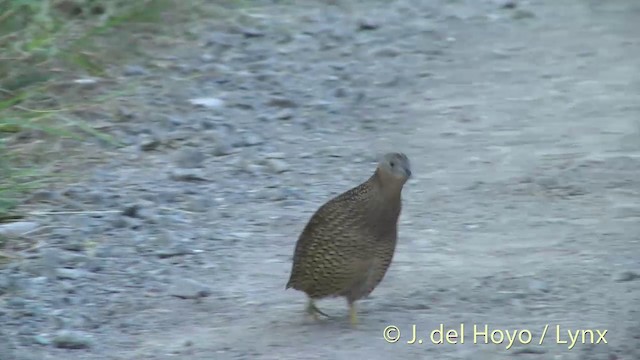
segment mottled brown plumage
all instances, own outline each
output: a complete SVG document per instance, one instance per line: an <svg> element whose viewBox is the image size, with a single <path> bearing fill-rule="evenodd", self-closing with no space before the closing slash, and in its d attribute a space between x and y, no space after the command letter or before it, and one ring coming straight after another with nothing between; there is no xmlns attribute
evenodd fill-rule
<svg viewBox="0 0 640 360"><path fill-rule="evenodd" d="M405 183L411 175L409 159L403 153L387 153L381 159L374 173L368 180L328 201L314 213L300 235L295 248L291 276L286 286L306 293L309 299L307 311L317 319L317 313L324 314L314 305L314 300L329 297L345 297L349 306L352 325L356 323L355 302L369 295L381 281L389 268L395 251L397 240L397 223L401 210L401 193Z"/></svg>

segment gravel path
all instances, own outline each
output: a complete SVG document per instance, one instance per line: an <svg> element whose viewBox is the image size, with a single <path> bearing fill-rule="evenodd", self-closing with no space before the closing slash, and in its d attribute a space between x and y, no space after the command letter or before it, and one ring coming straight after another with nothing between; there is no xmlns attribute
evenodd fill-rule
<svg viewBox="0 0 640 360"><path fill-rule="evenodd" d="M640 76L639 2L633 1L577 1L398 0L389 2L370 1L349 5L277 5L255 11L252 27L222 25L214 21L192 24L189 38L159 38L148 44L149 60L116 70L124 80L137 78L144 86L101 124L129 145L120 149L99 149L102 160L86 170L74 184L37 193L30 205L39 211L65 213L36 215L21 226L41 245L0 272L0 359L387 359L640 359ZM295 240L311 213L328 198L364 180L373 172L375 155L388 150L404 151L412 161L415 176L406 186L398 250L386 278L368 300L360 301L360 326L350 330L344 300L321 300L319 307L336 318L314 324L304 317L304 294L283 288L288 279ZM474 325L481 329L517 331L529 344L518 343L474 344ZM428 334L443 322L445 330L464 328L464 343L433 345ZM583 343L581 335L572 349L567 331L594 330L593 343L604 329L607 345ZM395 344L383 340L383 328L397 325L402 336ZM414 323L424 343L408 344ZM549 325L543 344L538 345L545 325Z"/></svg>

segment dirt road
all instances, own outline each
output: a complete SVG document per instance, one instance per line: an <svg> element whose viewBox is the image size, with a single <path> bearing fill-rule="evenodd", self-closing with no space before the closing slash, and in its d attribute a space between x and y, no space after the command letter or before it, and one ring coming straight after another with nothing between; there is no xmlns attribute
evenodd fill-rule
<svg viewBox="0 0 640 360"><path fill-rule="evenodd" d="M12 285L1 291L0 315L8 359L387 359L640 359L640 23L640 3L633 1L535 1L510 3L497 1L398 1L343 5L280 5L252 11L253 24L230 28L212 23L193 24L190 37L154 48L153 59L124 71L125 75L144 77L145 85L126 107L129 119L113 123L112 132L131 145L111 152L108 162L86 170L86 179L47 195L81 204L86 213L34 217L33 221L50 228L39 235L47 245L4 272ZM328 198L364 180L373 171L375 155L388 150L404 151L411 159L415 176L406 186L398 247L391 269L371 298L359 303L360 326L350 330L344 300L323 300L317 305L336 318L315 324L304 318L305 295L285 288L295 240L311 213ZM445 330L464 328L464 343L435 345L428 335L442 323ZM503 342L473 336L476 330L505 330ZM396 325L401 337L395 344L384 340L383 329ZM54 201L36 208L62 211L68 202ZM409 344L414 323L423 344ZM508 348L507 330L520 336L518 340ZM122 210L117 214L89 214L89 210ZM580 334L572 349L569 331ZM579 330L592 330L594 343Z"/></svg>

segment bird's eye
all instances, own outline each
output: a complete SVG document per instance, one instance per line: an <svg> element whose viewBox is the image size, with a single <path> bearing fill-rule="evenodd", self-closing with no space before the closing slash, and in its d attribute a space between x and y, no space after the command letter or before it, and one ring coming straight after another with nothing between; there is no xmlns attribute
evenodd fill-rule
<svg viewBox="0 0 640 360"><path fill-rule="evenodd" d="M393 167L394 167L395 163L392 161L391 163L390 161L390 166Z"/></svg>

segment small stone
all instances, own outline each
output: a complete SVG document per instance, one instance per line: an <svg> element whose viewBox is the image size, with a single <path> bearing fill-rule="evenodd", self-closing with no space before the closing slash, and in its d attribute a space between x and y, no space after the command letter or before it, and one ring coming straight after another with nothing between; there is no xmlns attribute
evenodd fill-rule
<svg viewBox="0 0 640 360"><path fill-rule="evenodd" d="M521 355L528 354L543 354L547 353L547 350L543 348L538 347L524 346L526 347L518 348L514 349L513 352L515 354L523 354Z"/></svg>
<svg viewBox="0 0 640 360"><path fill-rule="evenodd" d="M400 55L401 51L395 48L383 48L381 49L376 50L372 53L376 56L381 57L396 57Z"/></svg>
<svg viewBox="0 0 640 360"><path fill-rule="evenodd" d="M244 136L243 142L245 146L253 146L262 145L264 142L263 138L262 138L258 135L253 133L249 133Z"/></svg>
<svg viewBox="0 0 640 360"><path fill-rule="evenodd" d="M52 342L43 335L37 335L33 337L33 340L35 344L46 346L50 345Z"/></svg>
<svg viewBox="0 0 640 360"><path fill-rule="evenodd" d="M141 206L138 204L133 204L128 206L123 210L122 215L125 216L130 217L134 217L132 218L138 217L138 211L140 210Z"/></svg>
<svg viewBox="0 0 640 360"><path fill-rule="evenodd" d="M115 252L113 247L108 245L99 245L94 249L94 253L93 255L98 258L106 258L115 256Z"/></svg>
<svg viewBox="0 0 640 360"><path fill-rule="evenodd" d="M250 38L263 37L265 34L259 30L254 28L243 28L241 31L241 32L246 38Z"/></svg>
<svg viewBox="0 0 640 360"><path fill-rule="evenodd" d="M23 298L17 297L12 297L14 298L9 298L6 302L6 304L13 308L19 309L23 309L27 305L27 301Z"/></svg>
<svg viewBox="0 0 640 360"><path fill-rule="evenodd" d="M266 163L268 167L272 172L277 173L283 173L287 171L289 171L289 164L284 161L280 159L268 159Z"/></svg>
<svg viewBox="0 0 640 360"><path fill-rule="evenodd" d="M210 135L206 136L210 139L207 141L213 142L214 145L211 151L211 154L216 157L228 155L233 153L233 145L234 141L232 140L233 136L227 132L230 130L219 130L217 131L210 131Z"/></svg>
<svg viewBox="0 0 640 360"><path fill-rule="evenodd" d="M4 276L0 276L0 296L8 292L11 286L9 277Z"/></svg>
<svg viewBox="0 0 640 360"><path fill-rule="evenodd" d="M152 136L147 135L143 135L141 140L140 143L140 149L144 151L151 151L155 150L161 145L161 141L157 138Z"/></svg>
<svg viewBox="0 0 640 360"><path fill-rule="evenodd" d="M42 248L40 261L44 271L47 272L52 272L59 267L62 262L62 257L59 250L55 248L47 248L43 249Z"/></svg>
<svg viewBox="0 0 640 360"><path fill-rule="evenodd" d="M73 280L78 279L86 275L85 271L75 269L63 268L58 268L56 272L58 279L62 279Z"/></svg>
<svg viewBox="0 0 640 360"><path fill-rule="evenodd" d="M64 330L57 332L52 341L57 348L70 349L83 349L90 348L93 344L92 339L87 335L83 333L75 331Z"/></svg>
<svg viewBox="0 0 640 360"><path fill-rule="evenodd" d="M193 105L206 108L217 109L224 107L225 103L222 99L217 98L213 97L205 97L201 98L197 98L191 99L188 101Z"/></svg>
<svg viewBox="0 0 640 360"><path fill-rule="evenodd" d="M211 291L209 287L201 283L194 280L181 278L175 278L169 290L169 295L184 299L195 299L204 297L208 297L211 293Z"/></svg>
<svg viewBox="0 0 640 360"><path fill-rule="evenodd" d="M514 0L499 0L498 3L500 8L507 9L513 9L517 7L517 2Z"/></svg>
<svg viewBox="0 0 640 360"><path fill-rule="evenodd" d="M59 194L55 192L51 191L43 190L41 190L36 192L30 197L29 201L37 202L42 201L51 201L56 199L59 198Z"/></svg>
<svg viewBox="0 0 640 360"><path fill-rule="evenodd" d="M523 19L534 18L535 16L535 14L531 11L522 9L518 9L514 11L513 15L512 15L514 19Z"/></svg>
<svg viewBox="0 0 640 360"><path fill-rule="evenodd" d="M229 155L229 154L233 153L233 148L231 144L229 142L225 141L218 141L220 142L216 142L212 151L213 155L218 157L221 156Z"/></svg>
<svg viewBox="0 0 640 360"><path fill-rule="evenodd" d="M201 54L200 60L205 63L208 63L214 61L216 58L211 54L203 54L202 56Z"/></svg>
<svg viewBox="0 0 640 360"><path fill-rule="evenodd" d="M114 228L119 229L128 228L131 226L131 222L128 218L120 216L118 216L111 221L111 226Z"/></svg>
<svg viewBox="0 0 640 360"><path fill-rule="evenodd" d="M77 79L73 80L73 83L81 85L92 85L98 83L98 79L90 78L80 78L82 79Z"/></svg>
<svg viewBox="0 0 640 360"><path fill-rule="evenodd" d="M158 250L154 253L160 258L167 258L191 254L192 252L186 245L181 243L178 243L170 247Z"/></svg>
<svg viewBox="0 0 640 360"><path fill-rule="evenodd" d="M289 109L283 109L275 114L273 117L277 120L288 120L294 117L294 112Z"/></svg>
<svg viewBox="0 0 640 360"><path fill-rule="evenodd" d="M294 108L298 106L295 102L287 98L277 97L278 98L273 98L269 100L267 104L268 106L284 108Z"/></svg>
<svg viewBox="0 0 640 360"><path fill-rule="evenodd" d="M546 293L549 292L549 287L547 283L543 281L535 279L536 280L532 280L529 282L529 286L530 290L537 292L542 292Z"/></svg>
<svg viewBox="0 0 640 360"><path fill-rule="evenodd" d="M358 29L361 30L365 31L370 30L375 30L379 28L380 26L379 24L375 22L370 19L361 19L358 23Z"/></svg>
<svg viewBox="0 0 640 360"><path fill-rule="evenodd" d="M187 148L178 150L174 157L175 164L182 168L195 168L202 167L204 162L205 158L204 154L196 149Z"/></svg>
<svg viewBox="0 0 640 360"><path fill-rule="evenodd" d="M124 76L136 76L147 75L148 71L143 67L138 65L128 65L130 66L126 66L123 72Z"/></svg>
<svg viewBox="0 0 640 360"><path fill-rule="evenodd" d="M337 88L336 88L334 92L334 96L338 98L343 98L347 96L348 94L347 90L345 88L339 87Z"/></svg>
<svg viewBox="0 0 640 360"><path fill-rule="evenodd" d="M173 169L170 173L170 178L177 181L205 181L207 180L203 172L197 169Z"/></svg>
<svg viewBox="0 0 640 360"><path fill-rule="evenodd" d="M638 279L640 279L640 273L639 273L632 271L623 271L614 275L614 281L619 282L627 282L632 281Z"/></svg>
<svg viewBox="0 0 640 360"><path fill-rule="evenodd" d="M84 242L80 240L67 240L67 241L60 245L61 249L69 251L80 252L80 251L84 251L86 247Z"/></svg>
<svg viewBox="0 0 640 360"><path fill-rule="evenodd" d="M216 207L216 203L215 200L209 197L199 197L190 201L187 208L189 211L200 212L206 212L211 209Z"/></svg>
<svg viewBox="0 0 640 360"><path fill-rule="evenodd" d="M91 258L87 259L84 266L88 271L93 272L98 272L104 269L104 263L105 262L100 259L96 258Z"/></svg>
<svg viewBox="0 0 640 360"><path fill-rule="evenodd" d="M263 156L267 159L284 159L286 158L286 154L283 152L269 152L271 153L267 153Z"/></svg>
<svg viewBox="0 0 640 360"><path fill-rule="evenodd" d="M26 221L18 221L20 222L15 222L3 224L0 224L0 236L20 236L34 230L38 227L38 223Z"/></svg>

